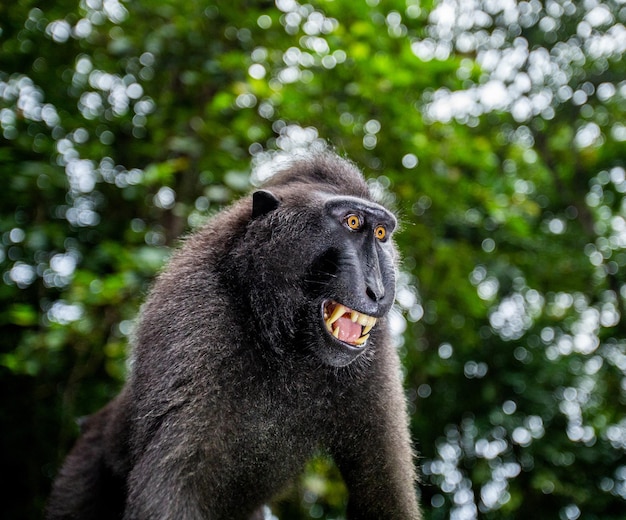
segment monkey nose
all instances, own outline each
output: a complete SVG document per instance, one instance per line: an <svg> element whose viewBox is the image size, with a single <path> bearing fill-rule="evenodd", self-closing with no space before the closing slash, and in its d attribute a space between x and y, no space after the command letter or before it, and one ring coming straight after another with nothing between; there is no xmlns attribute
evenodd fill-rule
<svg viewBox="0 0 626 520"><path fill-rule="evenodd" d="M378 302L384 298L385 294L385 290L384 285L380 276L374 275L370 275L365 279L366 285L366 293L369 298L374 302Z"/></svg>

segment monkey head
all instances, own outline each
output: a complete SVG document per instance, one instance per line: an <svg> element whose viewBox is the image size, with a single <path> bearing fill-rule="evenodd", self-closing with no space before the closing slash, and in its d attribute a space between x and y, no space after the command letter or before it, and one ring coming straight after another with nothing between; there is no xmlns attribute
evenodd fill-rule
<svg viewBox="0 0 626 520"><path fill-rule="evenodd" d="M244 239L246 251L252 251L245 259L245 266L240 272L245 279L245 291L251 300L250 307L260 335L271 345L290 345L302 352L312 353L325 364L338 367L348 365L370 349L394 300L395 288L396 251L391 237L397 223L394 215L382 206L370 200L367 189L358 170L342 161L343 175L340 183L329 183L329 174L319 183L320 167L314 168L308 178L302 173L306 165L295 166L297 180L287 174L252 195L251 219Z"/></svg>

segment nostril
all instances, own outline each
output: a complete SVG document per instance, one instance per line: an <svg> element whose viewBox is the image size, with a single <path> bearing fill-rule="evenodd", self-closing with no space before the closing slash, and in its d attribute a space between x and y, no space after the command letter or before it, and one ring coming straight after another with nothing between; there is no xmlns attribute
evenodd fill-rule
<svg viewBox="0 0 626 520"><path fill-rule="evenodd" d="M368 286L366 289L366 293L368 297L372 300L376 302L380 300L384 297L384 289L381 288L377 290L372 288Z"/></svg>

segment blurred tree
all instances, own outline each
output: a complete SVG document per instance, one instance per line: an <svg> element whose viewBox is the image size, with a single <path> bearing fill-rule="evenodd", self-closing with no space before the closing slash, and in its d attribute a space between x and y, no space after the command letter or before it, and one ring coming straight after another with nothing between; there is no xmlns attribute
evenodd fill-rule
<svg viewBox="0 0 626 520"><path fill-rule="evenodd" d="M127 340L144 293L178 237L250 186L250 162L258 166L256 180L264 175L263 162L273 154L328 140L365 168L374 190L400 213L404 225L398 239L404 258L395 322L423 475L422 496L427 519L622 518L626 493L626 349L624 324L626 219L626 151L625 8L621 2L445 0L431 1L250 1L214 4L206 1L90 0L43 3L20 0L0 7L0 203L0 386L6 398L0 410L4 467L11 480L2 487L7 518L38 518L51 479L77 432L73 418L92 412L114 395L124 377ZM312 462L299 484L272 507L279 518L340 518L346 494L331 463L322 457Z"/></svg>

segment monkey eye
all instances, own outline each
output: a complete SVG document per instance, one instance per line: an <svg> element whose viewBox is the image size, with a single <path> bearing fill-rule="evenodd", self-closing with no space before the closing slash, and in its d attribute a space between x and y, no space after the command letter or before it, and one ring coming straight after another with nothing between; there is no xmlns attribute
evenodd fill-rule
<svg viewBox="0 0 626 520"><path fill-rule="evenodd" d="M361 221L359 217L358 216L354 214L350 214L345 218L345 222L348 227L352 230L356 230L360 229L361 225Z"/></svg>
<svg viewBox="0 0 626 520"><path fill-rule="evenodd" d="M374 233L375 237L379 240L384 240L386 236L386 230L384 226L380 225L375 228Z"/></svg>

